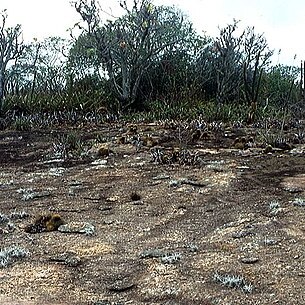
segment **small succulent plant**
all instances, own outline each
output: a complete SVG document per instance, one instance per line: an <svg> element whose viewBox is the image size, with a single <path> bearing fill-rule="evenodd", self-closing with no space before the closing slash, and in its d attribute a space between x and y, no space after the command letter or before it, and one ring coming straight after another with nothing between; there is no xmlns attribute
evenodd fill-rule
<svg viewBox="0 0 305 305"><path fill-rule="evenodd" d="M0 225L1 223L5 223L9 222L9 217L7 215L0 213Z"/></svg>
<svg viewBox="0 0 305 305"><path fill-rule="evenodd" d="M177 252L178 253L170 253L164 254L161 258L161 262L165 264L174 264L181 260L182 256L181 254Z"/></svg>
<svg viewBox="0 0 305 305"><path fill-rule="evenodd" d="M30 216L27 212L23 211L18 212L16 211L17 212L12 212L9 216L10 219L14 219L14 220L18 219L22 219L26 218Z"/></svg>
<svg viewBox="0 0 305 305"><path fill-rule="evenodd" d="M279 210L280 212L280 203L278 201L274 200L275 201L271 201L269 204L269 210L271 215L275 215L278 214Z"/></svg>
<svg viewBox="0 0 305 305"><path fill-rule="evenodd" d="M295 206L304 207L305 207L305 199L301 198L295 198L292 202Z"/></svg>
<svg viewBox="0 0 305 305"><path fill-rule="evenodd" d="M242 276L238 276L231 274L221 274L217 272L215 272L213 276L214 281L215 281L226 287L231 288L238 288L242 290L242 291L246 293L250 293L252 292L254 288L252 284L247 282Z"/></svg>

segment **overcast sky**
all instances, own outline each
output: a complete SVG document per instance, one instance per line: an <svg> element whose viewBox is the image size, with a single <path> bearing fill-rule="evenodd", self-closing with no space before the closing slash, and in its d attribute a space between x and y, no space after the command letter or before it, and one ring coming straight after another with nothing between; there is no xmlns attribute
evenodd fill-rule
<svg viewBox="0 0 305 305"><path fill-rule="evenodd" d="M305 59L305 41L304 37L305 21L305 0L202 0L155 0L154 4L175 5L183 10L189 17L199 32L205 31L208 34L215 37L218 33L218 26L222 27L229 23L232 23L233 19L241 20L240 27L255 26L256 33L264 33L269 45L273 49L282 50L280 56L274 55L274 63L280 62L286 64L299 64L300 59ZM67 29L80 20L78 15L70 4L70 0L0 0L0 10L7 9L8 15L8 24L13 25L19 23L22 25L25 40L32 40L34 37L40 39L51 36L64 36L68 37ZM118 6L116 0L100 0L101 6L107 10L111 7L113 14L116 14ZM293 61L294 55L297 55L297 59Z"/></svg>

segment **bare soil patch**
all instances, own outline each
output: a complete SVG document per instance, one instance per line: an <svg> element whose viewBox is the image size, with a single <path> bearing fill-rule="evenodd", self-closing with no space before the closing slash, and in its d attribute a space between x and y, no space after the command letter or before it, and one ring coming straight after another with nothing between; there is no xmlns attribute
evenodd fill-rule
<svg viewBox="0 0 305 305"><path fill-rule="evenodd" d="M305 205L304 182L305 178L304 157L301 145L296 145L300 150L296 153L279 149L268 154L259 148L237 149L231 147L234 135L230 139L222 134L188 144L188 150L199 155L200 164L159 164L152 162L150 147L116 142L123 128L109 125L93 131L81 129L75 131L84 142L97 135L107 138L110 146L110 156L97 156L93 159L83 158L71 158L67 161L50 160L54 139L50 131L15 132L5 131L0 133L0 214L9 218L0 222L0 234L1 250L19 246L29 254L0 269L0 304L94 304L98 305L113 304L265 304L305 304ZM59 213L65 222L85 222L93 225L96 231L92 234L67 233L56 231L33 234L26 233L24 229L38 214ZM216 275L241 277L245 281L239 286L218 283ZM167 129L141 125L137 132L149 132L160 138ZM168 137L168 142L159 145L180 147L179 140ZM29 215L20 218L13 216L22 212ZM56 132L70 132L65 129ZM244 284L249 284L249 292Z"/></svg>

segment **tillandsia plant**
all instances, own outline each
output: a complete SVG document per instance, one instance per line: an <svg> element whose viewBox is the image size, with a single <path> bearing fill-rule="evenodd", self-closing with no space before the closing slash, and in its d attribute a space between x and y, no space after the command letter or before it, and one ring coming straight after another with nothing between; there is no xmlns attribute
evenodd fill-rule
<svg viewBox="0 0 305 305"><path fill-rule="evenodd" d="M0 213L0 225L1 223L5 223L9 222L9 217L7 215Z"/></svg>
<svg viewBox="0 0 305 305"><path fill-rule="evenodd" d="M295 198L292 202L295 206L304 207L305 207L305 199L303 198Z"/></svg>
<svg viewBox="0 0 305 305"><path fill-rule="evenodd" d="M29 254L29 252L23 248L18 246L11 246L11 247L0 249L0 268L3 268L8 266L18 259L21 259L27 257Z"/></svg>
<svg viewBox="0 0 305 305"><path fill-rule="evenodd" d="M243 292L248 293L252 293L254 288L252 284L247 282L242 276L238 276L233 274L221 274L217 272L215 272L213 276L214 281L215 281L226 287L231 288L238 288L242 290Z"/></svg>
<svg viewBox="0 0 305 305"><path fill-rule="evenodd" d="M281 210L281 206L279 202L275 200L271 201L269 204L269 208L270 214L274 216Z"/></svg>

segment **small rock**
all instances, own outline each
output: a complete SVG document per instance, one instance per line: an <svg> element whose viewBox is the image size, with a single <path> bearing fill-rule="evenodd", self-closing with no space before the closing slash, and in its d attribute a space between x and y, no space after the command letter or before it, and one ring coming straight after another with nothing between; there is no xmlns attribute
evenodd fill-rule
<svg viewBox="0 0 305 305"><path fill-rule="evenodd" d="M28 224L24 229L25 232L33 234L38 233L56 231L59 227L60 226L65 224L64 220L62 218L59 214L55 213L44 213L46 214L41 214L36 216L36 218L33 223Z"/></svg>
<svg viewBox="0 0 305 305"><path fill-rule="evenodd" d="M68 192L68 195L71 196L75 196L76 195L75 190L70 188Z"/></svg>
<svg viewBox="0 0 305 305"><path fill-rule="evenodd" d="M101 206L100 205L99 210L105 212L110 211L114 208L112 206L108 205L106 206Z"/></svg>
<svg viewBox="0 0 305 305"><path fill-rule="evenodd" d="M188 179L189 178L180 178L182 179L178 179L170 180L169 182L169 186L174 187L178 187L182 185L182 184L187 185L198 187L204 187L208 185L206 182L200 182Z"/></svg>
<svg viewBox="0 0 305 305"><path fill-rule="evenodd" d="M267 237L264 241L264 244L268 246L275 245L279 242L273 239L267 239Z"/></svg>
<svg viewBox="0 0 305 305"><path fill-rule="evenodd" d="M236 232L232 233L232 237L236 239L241 238L243 238L250 235L253 235L254 233L250 231L239 231L241 232Z"/></svg>
<svg viewBox="0 0 305 305"><path fill-rule="evenodd" d="M102 199L101 196L97 195L91 195L83 197L83 199L94 201L100 201Z"/></svg>
<svg viewBox="0 0 305 305"><path fill-rule="evenodd" d="M110 291L117 292L123 292L131 289L135 287L136 286L134 282L128 277L124 278L115 280L112 284L111 284L106 288Z"/></svg>
<svg viewBox="0 0 305 305"><path fill-rule="evenodd" d="M158 258L163 256L164 254L164 252L162 250L158 249L146 249L148 250L144 250L141 254L140 252L140 258Z"/></svg>
<svg viewBox="0 0 305 305"><path fill-rule="evenodd" d="M169 186L172 187L176 187L180 185L182 183L180 181L176 180L172 180L170 181L169 182Z"/></svg>
<svg viewBox="0 0 305 305"><path fill-rule="evenodd" d="M87 235L93 235L95 231L95 227L91 224L86 222L72 222L59 226L58 231L62 232L63 233L79 233Z"/></svg>
<svg viewBox="0 0 305 305"><path fill-rule="evenodd" d="M151 178L154 180L165 180L170 178L170 176L161 174L162 175L158 175L158 176Z"/></svg>
<svg viewBox="0 0 305 305"><path fill-rule="evenodd" d="M289 192L293 194L296 193L302 193L303 191L303 189L301 188L290 186L286 186L288 187L284 187L284 190Z"/></svg>
<svg viewBox="0 0 305 305"><path fill-rule="evenodd" d="M119 198L118 196L112 196L114 197L110 197L106 198L106 201L111 202L116 202L120 199Z"/></svg>
<svg viewBox="0 0 305 305"><path fill-rule="evenodd" d="M207 183L205 182L200 182L192 180L185 178L183 179L179 179L181 180L181 184L185 184L198 187L203 187L207 186Z"/></svg>
<svg viewBox="0 0 305 305"><path fill-rule="evenodd" d="M81 263L81 259L79 257L75 256L76 257L71 257L66 259L65 262L66 265L70 267L76 267L80 265Z"/></svg>
<svg viewBox="0 0 305 305"><path fill-rule="evenodd" d="M137 201L133 201L133 205L144 205L144 204L143 200L139 200Z"/></svg>
<svg viewBox="0 0 305 305"><path fill-rule="evenodd" d="M111 302L107 300L101 300L94 302L93 305L111 305Z"/></svg>
<svg viewBox="0 0 305 305"><path fill-rule="evenodd" d="M253 264L259 261L259 258L255 257L245 257L241 259L241 262L245 264Z"/></svg>
<svg viewBox="0 0 305 305"><path fill-rule="evenodd" d="M90 163L93 165L100 166L100 167L104 167L106 166L108 161L104 159L100 159L96 160Z"/></svg>
<svg viewBox="0 0 305 305"><path fill-rule="evenodd" d="M66 253L62 253L56 256L50 257L50 260L53 261L62 263L70 267L76 267L80 265L81 263L81 259L75 253L71 252L64 252Z"/></svg>
<svg viewBox="0 0 305 305"><path fill-rule="evenodd" d="M74 187L78 186L82 186L83 184L83 182L74 180L70 182L69 181L68 185Z"/></svg>

